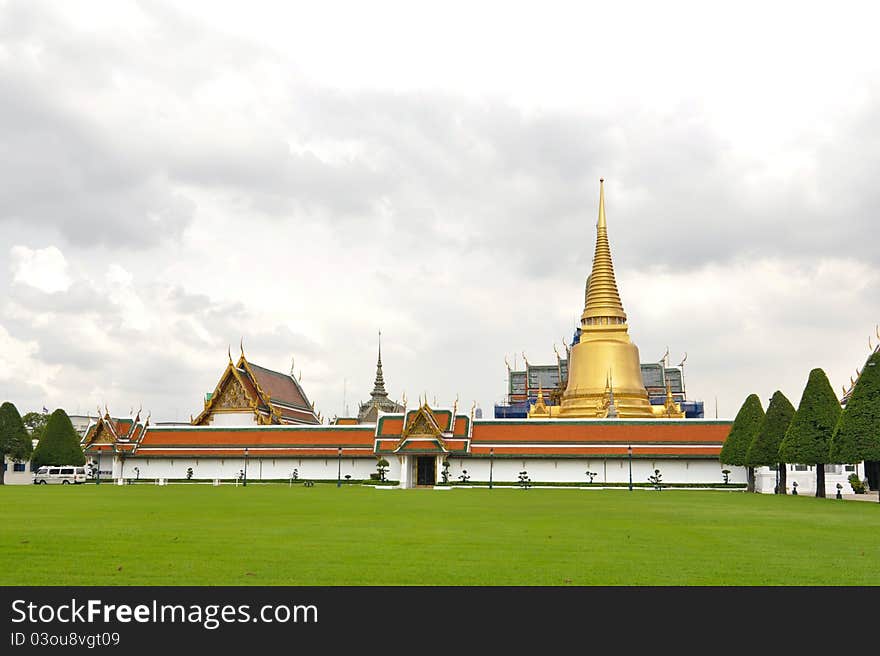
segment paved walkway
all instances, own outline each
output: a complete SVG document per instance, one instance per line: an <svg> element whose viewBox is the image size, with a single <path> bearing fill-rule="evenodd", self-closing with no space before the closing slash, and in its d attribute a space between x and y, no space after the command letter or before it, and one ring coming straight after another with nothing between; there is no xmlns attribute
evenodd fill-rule
<svg viewBox="0 0 880 656"><path fill-rule="evenodd" d="M864 494L854 495L843 495L843 498L847 500L872 501L875 503L878 503L878 491L869 491Z"/></svg>

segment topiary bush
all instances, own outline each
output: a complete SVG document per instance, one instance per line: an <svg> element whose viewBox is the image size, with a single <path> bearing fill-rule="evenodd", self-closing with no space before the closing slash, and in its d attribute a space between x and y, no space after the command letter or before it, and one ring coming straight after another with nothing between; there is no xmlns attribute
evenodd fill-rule
<svg viewBox="0 0 880 656"><path fill-rule="evenodd" d="M754 492L754 467L747 465L747 453L759 430L764 418L764 412L759 397L755 394L751 394L746 399L737 414L722 448L720 454L720 463L748 467L748 491Z"/></svg>
<svg viewBox="0 0 880 656"><path fill-rule="evenodd" d="M870 356L862 371L836 427L831 443L831 460L836 463L857 463L861 461L880 461L880 351Z"/></svg>
<svg viewBox="0 0 880 656"><path fill-rule="evenodd" d="M841 407L824 371L818 368L811 371L798 408L780 445L780 456L784 462L816 466L816 497L825 498L825 485L824 464L832 462L830 451L831 438L841 414Z"/></svg>
<svg viewBox="0 0 880 656"><path fill-rule="evenodd" d="M85 464L85 457L80 444L80 440L65 410L57 409L51 415L47 423L42 437L33 453L32 460L32 466L36 468L45 465L70 465L81 466Z"/></svg>

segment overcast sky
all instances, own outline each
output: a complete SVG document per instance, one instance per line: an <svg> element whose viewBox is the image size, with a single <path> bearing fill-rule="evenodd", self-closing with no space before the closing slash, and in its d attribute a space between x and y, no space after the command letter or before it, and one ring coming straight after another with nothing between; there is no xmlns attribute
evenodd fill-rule
<svg viewBox="0 0 880 656"><path fill-rule="evenodd" d="M248 359L269 368L301 371L304 389L325 417L343 413L345 395L352 414L373 386L377 332L382 329L384 374L390 394L469 407L475 399L487 417L506 391L505 357L548 363L579 317L594 246L599 177L605 176L609 233L621 295L642 361L657 361L668 347L674 364L687 352L685 375L689 396L706 401L706 416L732 417L749 392L766 400L779 388L797 405L810 368L823 367L837 392L868 356L868 339L880 318L880 175L880 60L874 3L731 3L724 10L707 3L387 3L190 2L45 2L0 0L0 393L23 412L44 406L82 414L106 403L115 415L141 405L157 420L180 420L196 414L243 336Z"/></svg>

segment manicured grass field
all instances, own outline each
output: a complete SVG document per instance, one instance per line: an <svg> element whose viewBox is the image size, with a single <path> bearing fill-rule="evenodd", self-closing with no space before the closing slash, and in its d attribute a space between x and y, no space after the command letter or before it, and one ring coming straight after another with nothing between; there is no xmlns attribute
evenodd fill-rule
<svg viewBox="0 0 880 656"><path fill-rule="evenodd" d="M880 504L795 497L779 497L724 491L682 491L534 489L377 490L365 487L254 485L241 487L180 484L176 485L0 487L0 584L5 585L618 585L880 584Z"/></svg>

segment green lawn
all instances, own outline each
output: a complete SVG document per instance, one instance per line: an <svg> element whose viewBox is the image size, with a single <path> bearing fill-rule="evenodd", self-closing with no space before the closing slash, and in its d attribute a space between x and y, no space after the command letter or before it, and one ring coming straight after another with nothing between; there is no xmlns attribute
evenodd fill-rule
<svg viewBox="0 0 880 656"><path fill-rule="evenodd" d="M0 585L558 585L857 584L880 585L880 504L804 497L779 497L724 491L683 491L532 489L377 490L363 487L260 485L241 487L182 484L167 486L0 486Z"/></svg>

